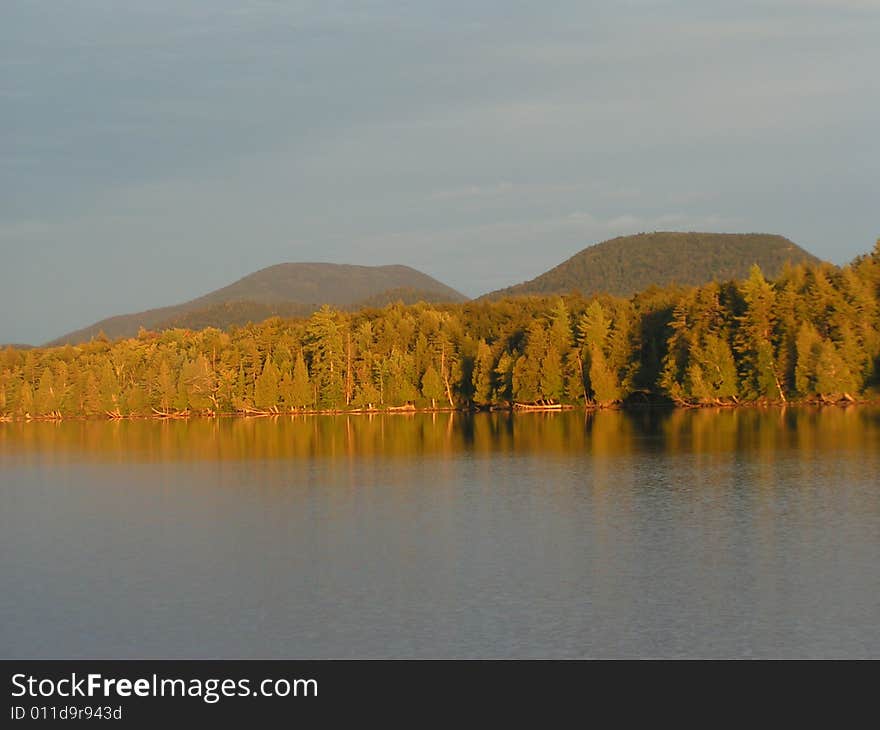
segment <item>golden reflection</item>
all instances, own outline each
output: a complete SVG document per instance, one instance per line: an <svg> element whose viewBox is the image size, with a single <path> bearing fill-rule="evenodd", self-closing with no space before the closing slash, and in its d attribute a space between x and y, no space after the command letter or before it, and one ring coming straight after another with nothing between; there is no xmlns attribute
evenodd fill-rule
<svg viewBox="0 0 880 730"><path fill-rule="evenodd" d="M719 458L745 452L767 469L757 473L758 481L769 487L774 463L795 451L801 469L808 473L817 450L876 451L880 438L880 409L871 407L827 408L782 408L616 411L512 414L499 412L470 415L460 413L397 415L281 416L266 418L226 418L158 421L153 420L18 422L0 424L0 459L38 454L41 459L85 458L124 462L143 461L322 459L340 460L440 456L469 452L479 455L503 453L581 455L590 458L598 487L605 483L607 461L639 453L690 454L714 464Z"/></svg>

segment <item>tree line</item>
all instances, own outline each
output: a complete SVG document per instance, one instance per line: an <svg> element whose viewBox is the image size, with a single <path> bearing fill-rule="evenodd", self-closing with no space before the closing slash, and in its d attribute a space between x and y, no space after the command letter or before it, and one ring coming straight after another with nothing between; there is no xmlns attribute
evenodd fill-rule
<svg viewBox="0 0 880 730"><path fill-rule="evenodd" d="M841 268L826 263L789 265L771 282L756 265L746 280L708 283L698 287L653 287L628 298L574 294L448 304L395 304L348 313L325 306L307 318L278 318L228 329L141 331L137 337L112 342L101 336L83 345L22 350L10 347L0 352L0 418L171 416L184 414L259 413L409 408L483 408L541 401L595 407L645 400L665 399L680 405L854 400L876 394L880 383L880 240L872 252Z"/></svg>

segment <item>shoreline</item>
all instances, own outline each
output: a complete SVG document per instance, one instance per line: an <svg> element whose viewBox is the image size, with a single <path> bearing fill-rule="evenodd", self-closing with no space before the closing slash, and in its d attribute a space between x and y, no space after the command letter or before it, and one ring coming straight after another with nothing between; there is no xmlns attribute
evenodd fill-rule
<svg viewBox="0 0 880 730"><path fill-rule="evenodd" d="M268 411L188 412L153 414L123 414L55 416L0 416L0 423L17 423L77 421L173 421L219 419L224 418L251 419L290 417L345 416L406 416L436 414L462 414L495 413L518 414L539 413L543 414L579 411L586 413L603 411L694 410L784 409L809 407L818 408L843 408L880 405L880 397L829 400L811 399L783 401L753 401L694 404L667 402L649 402L617 403L609 405L581 405L559 404L552 406L513 406L422 408L393 407L384 409L321 409Z"/></svg>

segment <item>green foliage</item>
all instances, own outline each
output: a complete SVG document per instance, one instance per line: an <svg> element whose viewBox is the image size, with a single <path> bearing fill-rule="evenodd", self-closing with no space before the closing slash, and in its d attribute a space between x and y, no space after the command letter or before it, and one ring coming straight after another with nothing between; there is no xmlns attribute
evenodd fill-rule
<svg viewBox="0 0 880 730"><path fill-rule="evenodd" d="M293 370L292 379L289 390L285 394L285 404L290 407L298 409L305 408L313 404L314 397L307 367L302 351L300 348Z"/></svg>
<svg viewBox="0 0 880 730"><path fill-rule="evenodd" d="M610 322L605 315L604 309L598 300L594 300L582 316L578 324L578 332L581 343L588 349L593 347L603 350L606 346L610 328Z"/></svg>
<svg viewBox="0 0 880 730"><path fill-rule="evenodd" d="M744 311L738 318L738 326L734 346L740 358L743 390L745 397L775 399L782 395L779 370L775 353L774 336L776 295L773 287L767 282L758 266L754 265L750 271L749 278L740 285L740 292L743 301Z"/></svg>
<svg viewBox="0 0 880 730"><path fill-rule="evenodd" d="M444 398L444 384L439 374L433 366L429 366L422 378L422 394L432 402L432 407L436 406L436 400Z"/></svg>
<svg viewBox="0 0 880 730"><path fill-rule="evenodd" d="M589 378L590 386L595 402L600 405L607 405L619 401L621 397L621 388L617 377L608 364L600 347L594 346L590 350L590 361Z"/></svg>
<svg viewBox="0 0 880 730"><path fill-rule="evenodd" d="M836 345L823 337L811 323L804 323L798 333L797 348L796 385L800 394L806 396L814 396L831 397L858 392L859 386L857 379Z"/></svg>
<svg viewBox="0 0 880 730"><path fill-rule="evenodd" d="M306 318L275 318L230 329L140 331L137 337L111 342L103 337L79 346L0 350L0 417L146 416L186 411L201 413L396 407L407 403L486 406L550 399L564 403L607 406L633 397L667 397L682 404L714 404L741 401L854 398L880 382L880 247L842 270L825 264L787 266L774 281L754 266L744 281L708 284L688 289L654 287L631 298L566 296L516 298L455 304L396 304L350 312L323 307Z"/></svg>
<svg viewBox="0 0 880 730"><path fill-rule="evenodd" d="M254 393L254 400L255 406L259 409L269 410L278 406L279 396L279 372L272 359L268 355L262 372L255 382Z"/></svg>
<svg viewBox="0 0 880 730"><path fill-rule="evenodd" d="M478 345L474 366L472 373L473 398L476 403L482 405L492 404L494 393L494 382L495 378L494 357L491 349L484 339L480 339Z"/></svg>

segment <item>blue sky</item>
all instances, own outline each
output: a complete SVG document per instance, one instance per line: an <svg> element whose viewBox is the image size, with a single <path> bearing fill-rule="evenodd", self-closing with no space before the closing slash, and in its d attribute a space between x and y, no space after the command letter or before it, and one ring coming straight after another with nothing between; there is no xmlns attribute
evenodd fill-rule
<svg viewBox="0 0 880 730"><path fill-rule="evenodd" d="M471 295L531 278L586 246L615 235L654 230L764 231L786 235L815 253L840 264L871 248L880 231L880 0L533 2L457 2L174 0L4 0L0 22L0 340L38 343L105 316L183 301L282 260L412 265Z"/></svg>

